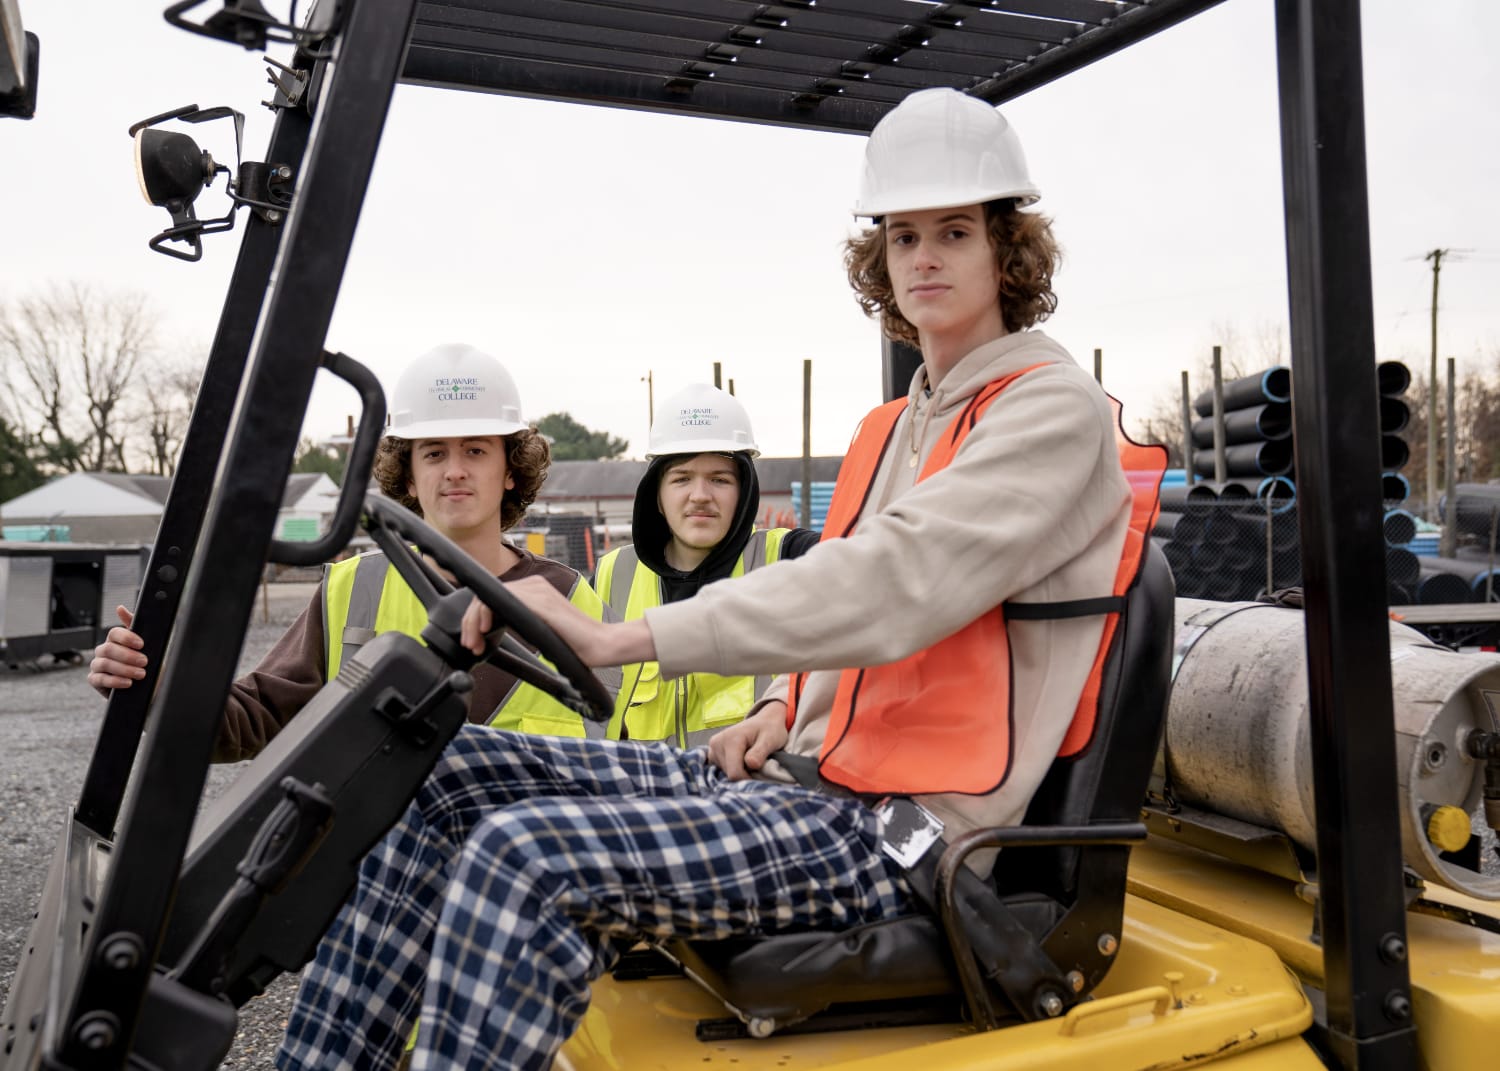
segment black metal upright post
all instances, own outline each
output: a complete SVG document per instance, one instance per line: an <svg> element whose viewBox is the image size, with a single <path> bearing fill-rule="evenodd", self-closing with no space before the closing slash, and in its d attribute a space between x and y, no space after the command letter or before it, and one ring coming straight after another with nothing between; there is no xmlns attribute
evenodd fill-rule
<svg viewBox="0 0 1500 1071"><path fill-rule="evenodd" d="M1277 38L1294 387L1293 407L1303 562L1317 832L1319 894L1324 950L1329 1049L1345 1068L1382 1071L1417 1067L1407 963L1385 584L1378 413L1374 352L1359 7L1357 0L1277 0Z"/></svg>
<svg viewBox="0 0 1500 1071"><path fill-rule="evenodd" d="M914 347L882 337L882 399L887 402L907 396L912 378L922 363L922 354Z"/></svg>
<svg viewBox="0 0 1500 1071"><path fill-rule="evenodd" d="M349 9L348 21L333 49L332 71L319 107L268 298L196 554L188 570L178 634L194 641L171 645L163 665L155 708L143 745L139 775L153 790L132 795L125 806L108 876L82 958L82 977L67 1001L58 1036L49 1039L56 1063L83 1071L122 1067L158 949L260 576L393 91L400 74L417 0L363 0Z"/></svg>
<svg viewBox="0 0 1500 1071"><path fill-rule="evenodd" d="M111 695L76 808L77 819L102 837L111 837L135 759L164 654L176 619L188 568L193 559L219 465L221 455L283 229L246 210L244 236L181 451L181 461L173 478L135 608L134 630L141 634L148 663L144 679ZM267 162L299 169L308 138L312 117L301 107L281 109L270 140Z"/></svg>

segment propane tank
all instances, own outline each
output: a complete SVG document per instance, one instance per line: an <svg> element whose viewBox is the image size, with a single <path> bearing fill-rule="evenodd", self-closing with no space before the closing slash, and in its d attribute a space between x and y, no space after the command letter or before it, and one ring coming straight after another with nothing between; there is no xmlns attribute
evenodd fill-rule
<svg viewBox="0 0 1500 1071"><path fill-rule="evenodd" d="M1164 749L1167 774L1177 798L1191 807L1280 831L1311 853L1316 846L1303 612L1260 603L1230 603L1177 599L1176 646ZM1485 764L1470 755L1470 734L1500 730L1500 654L1460 654L1436 645L1411 628L1392 622L1389 627L1400 820L1404 861L1420 877L1482 899L1500 900L1500 879L1441 859L1439 853L1466 846L1485 777ZM1353 791L1381 791L1378 785L1355 785Z"/></svg>

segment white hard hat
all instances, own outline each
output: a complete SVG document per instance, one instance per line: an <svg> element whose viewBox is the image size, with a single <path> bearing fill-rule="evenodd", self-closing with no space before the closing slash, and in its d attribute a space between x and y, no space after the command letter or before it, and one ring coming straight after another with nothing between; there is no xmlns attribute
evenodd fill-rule
<svg viewBox="0 0 1500 1071"><path fill-rule="evenodd" d="M692 384L664 399L659 405L650 432L647 458L678 454L747 452L752 458L759 455L747 411L733 395L707 384Z"/></svg>
<svg viewBox="0 0 1500 1071"><path fill-rule="evenodd" d="M519 393L514 380L498 360L467 344L446 344L435 347L413 361L401 375L390 398L390 420L386 433L397 438L414 439L508 435L528 428L521 414Z"/></svg>
<svg viewBox="0 0 1500 1071"><path fill-rule="evenodd" d="M1006 198L1015 198L1020 206L1037 202L1041 193L1031 182L1021 145L1012 127L999 111L983 101L950 88L930 88L910 94L876 124L866 145L864 170L854 214L858 216L882 216L892 212L966 206Z"/></svg>

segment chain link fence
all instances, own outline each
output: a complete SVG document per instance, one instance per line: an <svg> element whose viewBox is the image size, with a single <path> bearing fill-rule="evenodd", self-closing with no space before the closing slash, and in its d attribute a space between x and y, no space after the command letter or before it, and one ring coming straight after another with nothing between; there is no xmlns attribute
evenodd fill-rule
<svg viewBox="0 0 1500 1071"><path fill-rule="evenodd" d="M1222 420L1216 425L1212 391L1204 391L1192 402L1194 417L1184 432L1191 449L1185 470L1169 470L1161 495L1162 510L1152 534L1173 568L1179 596L1229 601L1250 599L1302 583L1298 511L1298 483L1291 440L1291 371L1285 366L1277 366L1223 384ZM1500 527L1500 486L1460 485L1458 505L1468 546L1449 559L1437 556L1437 535L1404 507L1411 486L1402 472L1410 452L1400 435L1411 415L1403 396L1410 383L1410 371L1399 361L1378 364L1382 469L1382 531L1386 546L1385 597L1391 606L1458 603L1500 598L1500 575L1496 575L1495 533Z"/></svg>

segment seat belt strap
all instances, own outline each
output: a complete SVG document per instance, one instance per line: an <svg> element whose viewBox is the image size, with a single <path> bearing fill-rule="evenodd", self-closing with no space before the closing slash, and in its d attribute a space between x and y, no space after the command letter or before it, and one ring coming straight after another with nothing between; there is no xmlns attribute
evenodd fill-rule
<svg viewBox="0 0 1500 1071"><path fill-rule="evenodd" d="M1003 604L1004 617L1010 621L1033 620L1053 620L1093 616L1123 612L1125 597L1112 595L1096 598L1046 602L1008 602Z"/></svg>

